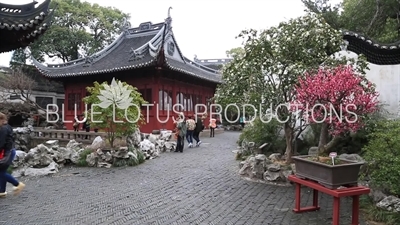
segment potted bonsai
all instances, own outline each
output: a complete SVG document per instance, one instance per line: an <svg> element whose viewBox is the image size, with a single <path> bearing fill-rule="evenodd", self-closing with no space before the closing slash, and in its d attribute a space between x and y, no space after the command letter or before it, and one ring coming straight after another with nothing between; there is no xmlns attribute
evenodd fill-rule
<svg viewBox="0 0 400 225"><path fill-rule="evenodd" d="M363 121L367 115L376 111L378 104L377 98L378 94L375 90L374 85L370 82L362 75L358 73L350 66L338 66L334 68L322 68L313 73L307 73L304 77L300 78L298 85L295 86L295 105L299 106L297 110L302 110L305 120L310 124L320 123L320 131L319 144L315 155L297 156L291 158L295 160L296 176L316 181L329 188L335 189L341 186L352 185L357 185L360 168L364 163L338 159L333 151L335 144L340 140L340 136L347 132L355 132L363 126Z"/></svg>

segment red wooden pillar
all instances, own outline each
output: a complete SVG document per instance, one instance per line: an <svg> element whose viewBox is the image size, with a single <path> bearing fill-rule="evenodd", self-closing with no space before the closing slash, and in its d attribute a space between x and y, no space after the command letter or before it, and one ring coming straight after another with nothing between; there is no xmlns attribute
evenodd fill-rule
<svg viewBox="0 0 400 225"><path fill-rule="evenodd" d="M161 71L160 69L156 69L156 73L153 76L153 83L152 92L154 97L153 98L153 104L154 104L152 112L153 116L152 118L153 122L153 127L155 130L159 130L163 127L161 127L161 123L158 121L158 117L160 117L160 111L162 110L160 107L159 90L160 92L160 80L161 74L160 76ZM161 120L163 119L161 118L160 118Z"/></svg>
<svg viewBox="0 0 400 225"><path fill-rule="evenodd" d="M177 100L177 88L176 83L178 82L174 81L172 83L172 97L171 95L172 101L172 113L171 111L172 115L171 115L173 119L174 117L175 119L176 115L174 115L174 110L175 110L177 109L173 106L176 105L178 103Z"/></svg>
<svg viewBox="0 0 400 225"><path fill-rule="evenodd" d="M158 101L156 100L158 96L157 90L158 86L156 83L152 83L154 84L149 85L149 88L151 88L152 97L151 102L148 103L153 105L149 106L151 107L149 111L149 124L151 124L151 130L157 130L158 128L157 122L155 118L156 116L157 105L156 105ZM152 78L153 82L154 82L154 77L153 80Z"/></svg>
<svg viewBox="0 0 400 225"><path fill-rule="evenodd" d="M340 198L338 197L334 197L333 200L333 213L332 224L335 225L339 225L340 219Z"/></svg>
<svg viewBox="0 0 400 225"><path fill-rule="evenodd" d="M356 195L351 198L353 198L352 207L352 224L357 225L359 224L359 195Z"/></svg>

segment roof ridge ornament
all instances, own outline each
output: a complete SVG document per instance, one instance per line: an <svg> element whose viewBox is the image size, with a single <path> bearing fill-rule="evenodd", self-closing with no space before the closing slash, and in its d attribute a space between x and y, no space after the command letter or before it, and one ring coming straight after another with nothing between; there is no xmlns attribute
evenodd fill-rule
<svg viewBox="0 0 400 225"><path fill-rule="evenodd" d="M168 18L172 17L170 15L170 10L174 8L170 7L168 9Z"/></svg>
<svg viewBox="0 0 400 225"><path fill-rule="evenodd" d="M123 20L122 25L120 29L121 29L121 33L122 32L128 33L128 31L131 27L131 23L128 21L127 17L124 17Z"/></svg>
<svg viewBox="0 0 400 225"><path fill-rule="evenodd" d="M173 28L171 27L172 19L170 15L170 11L172 8L173 7L169 7L168 10L168 16L165 20L165 22L167 25L168 29L169 29Z"/></svg>
<svg viewBox="0 0 400 225"><path fill-rule="evenodd" d="M94 61L94 57L92 56L85 56L84 58L85 62L84 60L84 66L82 67L89 67Z"/></svg>
<svg viewBox="0 0 400 225"><path fill-rule="evenodd" d="M129 52L129 56L130 54L128 61L136 61L141 59L144 58L144 55L142 54L138 51L132 47L131 48Z"/></svg>

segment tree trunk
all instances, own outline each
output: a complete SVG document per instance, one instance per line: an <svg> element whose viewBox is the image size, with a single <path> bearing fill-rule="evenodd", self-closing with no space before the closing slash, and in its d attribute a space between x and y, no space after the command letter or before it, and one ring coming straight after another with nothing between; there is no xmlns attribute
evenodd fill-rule
<svg viewBox="0 0 400 225"><path fill-rule="evenodd" d="M328 124L324 123L325 124L322 124L320 136L319 141L318 148L318 152L319 154L326 153L326 149L325 148L328 142L329 136L328 128Z"/></svg>
<svg viewBox="0 0 400 225"><path fill-rule="evenodd" d="M293 129L288 122L284 124L284 128L286 143L286 149L285 153L286 161L287 164L290 164L292 160L293 150Z"/></svg>
<svg viewBox="0 0 400 225"><path fill-rule="evenodd" d="M301 134L304 130L300 128L295 137L293 143L293 154L296 155L298 154L298 144L297 140L298 140Z"/></svg>
<svg viewBox="0 0 400 225"><path fill-rule="evenodd" d="M336 146L336 144L340 141L340 137L339 136L335 136L330 142L325 145L325 147L324 147L326 152L331 152L332 148Z"/></svg>
<svg viewBox="0 0 400 225"><path fill-rule="evenodd" d="M339 136L335 136L333 139L328 142L329 139L328 124L322 124L321 131L318 148L318 153L321 154L323 153L328 154L337 143L340 139L340 137Z"/></svg>

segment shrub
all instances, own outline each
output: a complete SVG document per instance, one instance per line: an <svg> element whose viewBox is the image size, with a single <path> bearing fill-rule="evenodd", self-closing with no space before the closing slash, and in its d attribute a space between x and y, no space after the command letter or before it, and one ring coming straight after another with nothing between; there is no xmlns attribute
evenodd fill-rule
<svg viewBox="0 0 400 225"><path fill-rule="evenodd" d="M377 222L382 222L387 225L396 225L400 224L400 213L395 212L391 212L377 207L373 201L371 197L365 195L360 197L360 208L366 219L371 220Z"/></svg>
<svg viewBox="0 0 400 225"><path fill-rule="evenodd" d="M137 155L139 163L140 164L144 162L145 162L145 157L142 151L140 150L138 150L137 153Z"/></svg>
<svg viewBox="0 0 400 225"><path fill-rule="evenodd" d="M380 122L385 121L387 116L388 116L388 112L384 109L384 105L380 105L377 111L364 119L365 123L363 128L359 130L355 133L348 133L344 135L341 139L340 143L336 146L339 150L338 153L346 153L350 154L355 153L360 154L363 148L368 144L369 140L369 136L375 129Z"/></svg>
<svg viewBox="0 0 400 225"><path fill-rule="evenodd" d="M79 158L79 159L76 165L81 167L85 167L89 165L88 164L86 160L87 156L93 152L93 151L89 149L86 149L80 153Z"/></svg>
<svg viewBox="0 0 400 225"><path fill-rule="evenodd" d="M281 133L282 129L282 125L278 121L274 119L267 123L260 120L260 118L256 118L253 123L246 126L243 130L237 142L237 144L241 146L243 141L251 142L255 142L255 147L258 147L265 143L269 144L265 149L263 153L271 152L275 152L284 149L286 145L283 135Z"/></svg>
<svg viewBox="0 0 400 225"><path fill-rule="evenodd" d="M369 136L369 143L363 148L364 154L363 153L364 159L368 162L366 174L370 180L373 186L391 194L400 195L400 135L399 137L400 129L400 120L389 120L385 121L380 121L376 126Z"/></svg>

